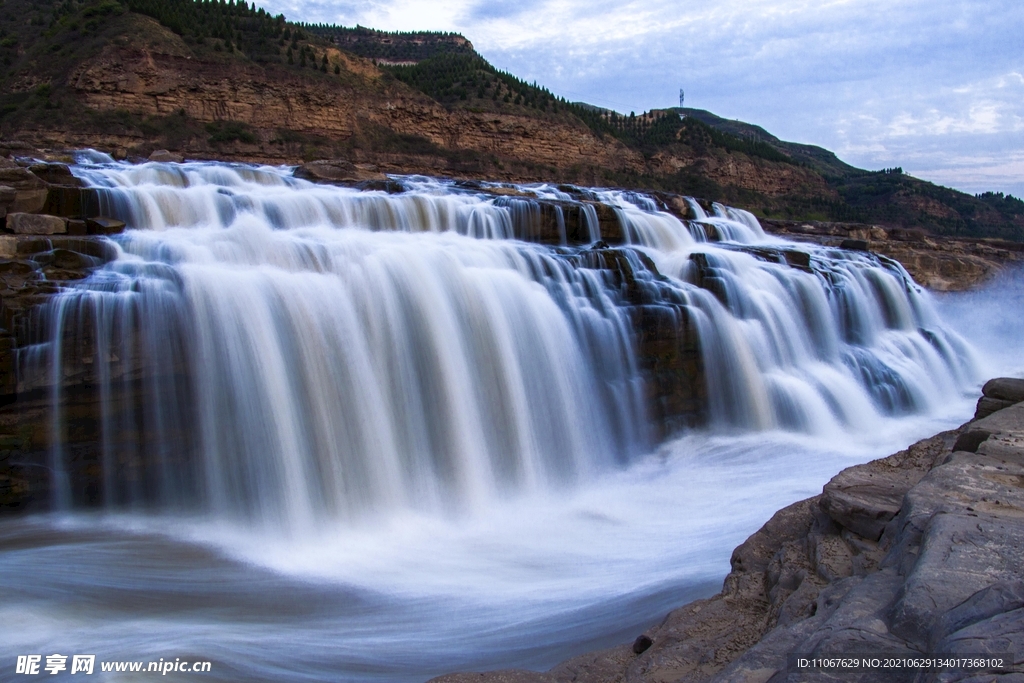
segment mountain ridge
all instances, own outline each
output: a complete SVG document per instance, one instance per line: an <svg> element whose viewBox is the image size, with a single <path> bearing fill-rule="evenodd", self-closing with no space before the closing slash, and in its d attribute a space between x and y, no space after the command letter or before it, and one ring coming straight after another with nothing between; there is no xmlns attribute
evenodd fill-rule
<svg viewBox="0 0 1024 683"><path fill-rule="evenodd" d="M677 192L730 203L770 219L851 221L926 230L936 234L1024 240L1024 201L995 193L973 196L913 178L896 169L874 172L854 168L823 148L782 141L762 128L695 109L665 109L627 116L573 103L490 65L463 35L425 32L391 33L369 29L295 23L243 3L135 0L6 0L0 10L0 137L30 147L55 149L89 146L139 158L161 147L192 157L293 164L321 158L340 158L384 171L515 181L567 182Z"/></svg>

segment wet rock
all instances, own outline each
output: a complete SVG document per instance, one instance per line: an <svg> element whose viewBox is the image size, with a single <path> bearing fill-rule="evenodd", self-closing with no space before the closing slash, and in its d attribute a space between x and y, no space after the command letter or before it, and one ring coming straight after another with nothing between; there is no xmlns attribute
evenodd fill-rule
<svg viewBox="0 0 1024 683"><path fill-rule="evenodd" d="M295 177L318 183L341 183L345 184L373 180L383 181L387 179L386 175L377 171L375 167L358 165L348 161L339 159L308 162L297 168L294 172Z"/></svg>
<svg viewBox="0 0 1024 683"><path fill-rule="evenodd" d="M66 232L66 223L63 218L42 214L18 213L12 213L7 216L6 226L8 231L21 235L44 235L61 234Z"/></svg>
<svg viewBox="0 0 1024 683"><path fill-rule="evenodd" d="M787 250L783 252L786 263L792 266L810 271L810 254L807 252L792 250Z"/></svg>
<svg viewBox="0 0 1024 683"><path fill-rule="evenodd" d="M97 215L99 211L99 197L96 189L64 185L51 185L48 189L47 199L43 212L53 215L78 218Z"/></svg>
<svg viewBox="0 0 1024 683"><path fill-rule="evenodd" d="M367 180L356 183L355 187L363 191L382 191L391 194L400 194L405 192L405 188L400 183L390 179Z"/></svg>
<svg viewBox="0 0 1024 683"><path fill-rule="evenodd" d="M125 230L126 226L125 222L109 217L97 217L86 220L87 231L89 235L109 235L121 233Z"/></svg>
<svg viewBox="0 0 1024 683"><path fill-rule="evenodd" d="M100 265L101 260L78 252L59 248L53 250L50 264L56 268L68 270L82 270Z"/></svg>
<svg viewBox="0 0 1024 683"><path fill-rule="evenodd" d="M841 249L860 251L869 251L869 244L866 240L858 239L845 239L839 245Z"/></svg>
<svg viewBox="0 0 1024 683"><path fill-rule="evenodd" d="M165 149L153 151L149 156L148 160L153 162L176 163L181 163L184 161L184 157L179 154L171 152Z"/></svg>

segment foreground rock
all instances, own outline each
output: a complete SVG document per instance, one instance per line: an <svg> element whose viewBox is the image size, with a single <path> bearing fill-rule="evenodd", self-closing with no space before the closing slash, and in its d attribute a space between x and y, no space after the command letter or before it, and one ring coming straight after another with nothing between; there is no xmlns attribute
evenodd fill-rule
<svg viewBox="0 0 1024 683"><path fill-rule="evenodd" d="M913 656L930 653L960 655L1015 654L1014 671L1000 676L1006 682L1022 680L1024 657L1024 403L1018 402L957 429L919 442L895 455L845 470L826 485L822 494L786 507L732 553L732 569L720 594L679 608L632 643L571 659L544 673L520 671L452 674L434 679L434 683L744 682L749 683L836 680L878 681L915 680L916 672L871 671L839 675L788 670L787 656L796 653L818 656L849 654ZM1001 379L986 383L985 395L1024 399L1024 380ZM921 673L919 681L993 681L999 674L979 675L964 671Z"/></svg>

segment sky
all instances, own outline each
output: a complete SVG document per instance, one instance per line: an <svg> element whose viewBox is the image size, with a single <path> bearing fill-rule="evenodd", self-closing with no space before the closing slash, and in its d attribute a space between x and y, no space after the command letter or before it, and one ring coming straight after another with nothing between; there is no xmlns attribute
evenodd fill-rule
<svg viewBox="0 0 1024 683"><path fill-rule="evenodd" d="M1024 3L1019 0L708 0L667 0L470 0L264 0L256 4L296 21L367 26L384 30L438 30L462 33L490 63L573 101L584 101L626 113L678 105L679 88L685 90L685 105L759 125L781 139L823 146L857 167L872 169L900 166L911 175L969 192L1000 191L1024 198Z"/></svg>

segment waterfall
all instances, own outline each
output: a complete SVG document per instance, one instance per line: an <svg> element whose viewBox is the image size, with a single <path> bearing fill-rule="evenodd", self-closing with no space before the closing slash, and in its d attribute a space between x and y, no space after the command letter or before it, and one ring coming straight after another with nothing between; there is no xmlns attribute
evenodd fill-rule
<svg viewBox="0 0 1024 683"><path fill-rule="evenodd" d="M110 509L188 510L284 528L305 528L326 519L354 519L399 508L463 512L518 493L565 486L628 463L654 446L650 387L661 367L635 325L637 311L660 311L683 333L691 326L706 395L705 423L710 430L782 429L814 433L864 429L883 417L927 411L943 392L962 391L977 379L968 346L944 327L901 266L869 255L781 242L765 235L751 213L714 204L710 215L690 199L690 220L678 219L653 197L631 192L537 185L459 184L420 177L395 178L406 190L397 194L312 184L292 177L290 169L214 163L127 165L90 154L73 171L99 193L102 212L126 221L131 229L117 238L119 258L54 297L43 312L46 338L22 351L22 375L48 387L59 407L64 377L80 373L96 386L101 410L99 504ZM80 505L68 483L67 416L55 410L53 457L57 506ZM619 270L607 266L602 229L622 235Z"/></svg>

